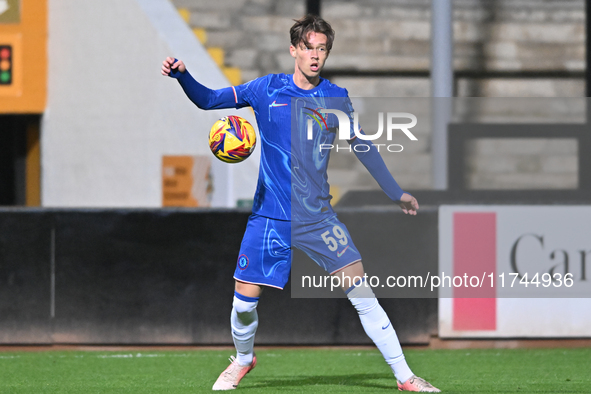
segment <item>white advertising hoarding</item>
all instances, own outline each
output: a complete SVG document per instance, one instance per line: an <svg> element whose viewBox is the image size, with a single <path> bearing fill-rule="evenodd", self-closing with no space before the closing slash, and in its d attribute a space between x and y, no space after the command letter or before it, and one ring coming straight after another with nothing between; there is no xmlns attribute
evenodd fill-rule
<svg viewBox="0 0 591 394"><path fill-rule="evenodd" d="M591 206L441 206L439 212L439 276L446 285L439 288L439 336L447 337L591 337Z"/></svg>

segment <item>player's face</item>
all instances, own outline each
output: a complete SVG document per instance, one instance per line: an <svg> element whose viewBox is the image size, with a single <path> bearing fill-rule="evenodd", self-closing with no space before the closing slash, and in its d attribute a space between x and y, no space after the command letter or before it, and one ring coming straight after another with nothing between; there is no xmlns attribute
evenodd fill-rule
<svg viewBox="0 0 591 394"><path fill-rule="evenodd" d="M290 53L295 59L295 73L302 73L308 80L312 80L318 78L328 56L327 43L327 38L325 34L312 32L308 36L308 46L303 41L296 47L290 45Z"/></svg>

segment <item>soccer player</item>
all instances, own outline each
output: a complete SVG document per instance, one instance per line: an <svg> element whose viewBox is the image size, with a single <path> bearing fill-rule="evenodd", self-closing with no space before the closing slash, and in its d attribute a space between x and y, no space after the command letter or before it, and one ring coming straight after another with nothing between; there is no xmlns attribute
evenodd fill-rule
<svg viewBox="0 0 591 394"><path fill-rule="evenodd" d="M232 334L237 353L226 370L222 372L212 390L234 390L243 377L255 367L254 338L258 323L257 306L264 285L283 289L289 277L293 247L300 248L329 273L339 277L349 300L357 311L365 331L377 346L395 375L399 389L405 391L440 392L422 378L415 376L407 364L398 339L387 315L376 299L370 286L362 281L352 281L365 275L361 258L345 226L337 218L331 206L327 178L328 152L318 148L320 144L331 144L335 138L337 117L321 111L335 105L350 115L352 111L347 91L319 77L334 41L334 32L329 24L320 17L309 15L295 22L290 31L291 41L290 52L295 61L294 74L271 74L238 86L213 90L202 85L191 76L182 61L169 57L162 64L162 74L177 79L189 99L202 109L240 108L251 106L255 113L260 135L261 157L259 176L253 207L242 242L235 272L235 293L231 315ZM415 198L401 189L389 172L375 146L369 141L361 141L372 148L354 152L384 191L407 214L416 215L419 205ZM312 139L307 131L307 120L311 114L318 116ZM352 131L349 142L352 148L361 143Z"/></svg>

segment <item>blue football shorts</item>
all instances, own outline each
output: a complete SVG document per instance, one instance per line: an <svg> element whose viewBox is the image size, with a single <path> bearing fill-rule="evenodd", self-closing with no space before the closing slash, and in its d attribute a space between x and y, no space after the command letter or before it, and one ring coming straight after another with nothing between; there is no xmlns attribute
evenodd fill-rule
<svg viewBox="0 0 591 394"><path fill-rule="evenodd" d="M253 213L249 218L246 230L242 241L234 277L238 281L283 289L289 278L292 260L292 246L303 251L322 268L327 272L332 274L344 268L361 260L360 254L353 242L347 228L333 215L319 222L308 224L304 224L268 218Z"/></svg>

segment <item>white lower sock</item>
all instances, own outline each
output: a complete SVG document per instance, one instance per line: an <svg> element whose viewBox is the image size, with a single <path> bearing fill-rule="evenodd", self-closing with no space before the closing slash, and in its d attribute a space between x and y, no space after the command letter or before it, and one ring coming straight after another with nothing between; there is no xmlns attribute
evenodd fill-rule
<svg viewBox="0 0 591 394"><path fill-rule="evenodd" d="M405 360L405 358L398 338L387 315L375 297L374 293L366 283L363 283L353 288L346 294L358 313L363 327L365 331L381 352L385 360L390 366L394 374L399 381L404 382L414 375Z"/></svg>
<svg viewBox="0 0 591 394"><path fill-rule="evenodd" d="M231 317L231 323L233 339L237 353L236 359L239 365L249 365L252 363L254 354L254 341L255 335L258 325L258 315L256 309L258 302L258 297L247 297L235 292Z"/></svg>

